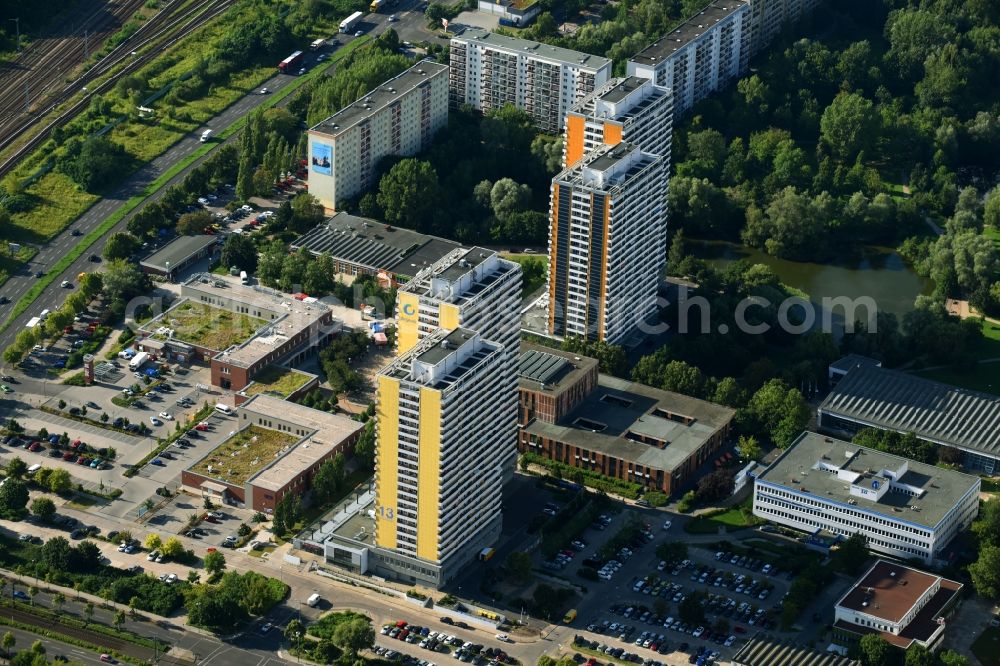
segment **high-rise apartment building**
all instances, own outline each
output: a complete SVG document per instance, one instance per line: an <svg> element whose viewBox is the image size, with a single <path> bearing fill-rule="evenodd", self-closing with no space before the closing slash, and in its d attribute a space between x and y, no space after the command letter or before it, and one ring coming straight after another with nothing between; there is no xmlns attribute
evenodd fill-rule
<svg viewBox="0 0 1000 666"><path fill-rule="evenodd" d="M453 330L459 327L476 331L482 338L501 344L507 359L503 389L491 398L502 412L507 413L517 403L517 362L520 340L521 267L517 263L500 257L495 251L479 247L456 249L418 274L398 290L396 312L398 353L403 354L416 346L419 342L439 329ZM507 428L506 452L503 464L505 481L513 477L516 464L516 423L512 421Z"/></svg>
<svg viewBox="0 0 1000 666"><path fill-rule="evenodd" d="M467 26L450 42L450 99L453 106L469 105L483 112L510 104L526 111L542 131L556 133L562 129L564 117L574 103L605 83L611 75L612 63L609 59L532 41L514 38Z"/></svg>
<svg viewBox="0 0 1000 666"><path fill-rule="evenodd" d="M670 163L673 107L672 95L669 90L641 77L632 76L614 78L574 105L566 117L566 138L564 154L564 167L572 167L588 153L601 145L615 145L626 142L636 146L645 152L665 158L668 168Z"/></svg>
<svg viewBox="0 0 1000 666"><path fill-rule="evenodd" d="M516 426L516 386L513 401L497 401L497 396L510 391L508 357L502 345L483 339L477 332L462 328L434 332L378 373L375 541L385 565L423 583L439 586L449 581L460 567L498 539L501 526L501 497L503 468Z"/></svg>
<svg viewBox="0 0 1000 666"><path fill-rule="evenodd" d="M563 171L553 179L550 201L550 215L548 297L548 332L556 337L577 336L616 343L623 341L655 308L657 291L666 261L666 198L668 179L666 160L627 143L599 147L574 166Z"/></svg>
<svg viewBox="0 0 1000 666"><path fill-rule="evenodd" d="M495 251L479 247L456 249L420 272L398 290L396 309L398 353L402 354L410 350L422 339L440 328L451 330L460 327L474 330L485 338L503 344L512 355L518 354L521 269L517 263L500 257Z"/></svg>
<svg viewBox="0 0 1000 666"><path fill-rule="evenodd" d="M404 72L382 84L359 99L313 127L309 131L309 191L328 209L335 209L337 201L354 196L374 184L375 167L382 158L391 155L412 155L427 147L437 131L446 125L448 113L448 66L429 60L423 60Z"/></svg>
<svg viewBox="0 0 1000 666"><path fill-rule="evenodd" d="M820 0L747 0L749 7L749 53L751 57L755 55L775 38L785 26L796 22L803 18L817 7Z"/></svg>
<svg viewBox="0 0 1000 666"><path fill-rule="evenodd" d="M696 15L637 54L628 62L627 73L631 76L641 76L671 90L674 97L674 113L678 116L684 114L699 101L738 78L746 69L748 63L750 31L749 27L750 5L740 0L715 0Z"/></svg>

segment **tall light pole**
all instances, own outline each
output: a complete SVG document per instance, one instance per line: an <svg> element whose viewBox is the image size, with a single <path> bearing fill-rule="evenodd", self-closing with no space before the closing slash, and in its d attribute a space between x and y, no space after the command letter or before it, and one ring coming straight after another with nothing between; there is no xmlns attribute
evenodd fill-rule
<svg viewBox="0 0 1000 666"><path fill-rule="evenodd" d="M19 54L21 50L20 45L19 21L19 20L19 17L15 18L8 19L16 23L16 39L17 51Z"/></svg>

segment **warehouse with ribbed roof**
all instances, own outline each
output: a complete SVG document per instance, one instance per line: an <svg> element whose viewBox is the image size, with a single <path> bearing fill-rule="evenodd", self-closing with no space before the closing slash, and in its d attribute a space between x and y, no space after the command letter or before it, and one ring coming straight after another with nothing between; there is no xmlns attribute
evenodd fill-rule
<svg viewBox="0 0 1000 666"><path fill-rule="evenodd" d="M925 379L901 372L871 366L852 369L837 384L818 409L818 422L821 429L851 434L866 426L905 433L911 432L921 439L937 444L957 448L964 453L963 462L967 468L990 474L1000 471L1000 397Z"/></svg>

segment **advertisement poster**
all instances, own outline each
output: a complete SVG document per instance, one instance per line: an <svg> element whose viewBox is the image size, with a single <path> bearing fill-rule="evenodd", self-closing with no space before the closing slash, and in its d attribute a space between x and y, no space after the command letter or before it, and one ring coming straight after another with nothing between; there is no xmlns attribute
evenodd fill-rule
<svg viewBox="0 0 1000 666"><path fill-rule="evenodd" d="M311 158L312 170L317 173L324 175L331 175L332 169L332 147L328 145L314 142L312 145Z"/></svg>

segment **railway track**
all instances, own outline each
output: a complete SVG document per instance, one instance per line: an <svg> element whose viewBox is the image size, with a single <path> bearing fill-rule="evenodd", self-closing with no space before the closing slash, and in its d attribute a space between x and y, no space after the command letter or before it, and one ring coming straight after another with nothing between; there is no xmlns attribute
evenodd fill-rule
<svg viewBox="0 0 1000 666"><path fill-rule="evenodd" d="M5 92L0 99L0 137L4 137L14 128L55 89L59 87L61 81L87 59L89 50L99 49L107 38L143 6L142 0L112 0L99 3L96 9L85 15L80 12L70 14L49 29L54 32L66 25L73 26L69 33L44 35L13 60L0 67L0 89Z"/></svg>
<svg viewBox="0 0 1000 666"><path fill-rule="evenodd" d="M53 130L67 123L89 105L92 96L101 94L112 88L120 78L136 71L181 39L227 10L237 0L199 0L184 8L182 0L172 0L156 14L145 22L137 31L78 78L50 95L43 108L31 114L22 114L4 135L0 128L0 152L37 126L40 118L46 118L61 105L78 97L0 163L0 177L10 172L18 162L47 140ZM5 95L4 107L12 104ZM89 85L99 79L104 79L95 85ZM0 106L0 119L5 111Z"/></svg>

